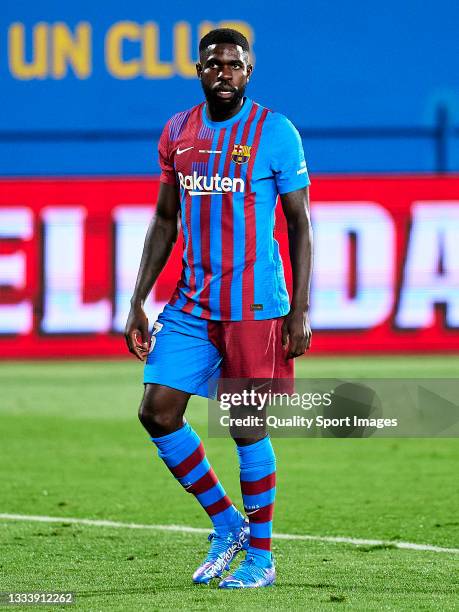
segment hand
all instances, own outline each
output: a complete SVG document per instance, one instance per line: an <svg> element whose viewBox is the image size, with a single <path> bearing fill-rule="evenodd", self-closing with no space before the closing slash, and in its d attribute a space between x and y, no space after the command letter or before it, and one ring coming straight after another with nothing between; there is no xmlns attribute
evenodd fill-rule
<svg viewBox="0 0 459 612"><path fill-rule="evenodd" d="M125 329L125 337L128 349L134 355L141 361L145 361L148 355L150 342L149 341L148 319L141 305L136 306L132 305L130 310Z"/></svg>
<svg viewBox="0 0 459 612"><path fill-rule="evenodd" d="M291 311L284 319L282 327L282 344L284 349L288 349L286 359L295 358L305 353L310 347L312 334L310 326L309 319L307 312L299 311Z"/></svg>

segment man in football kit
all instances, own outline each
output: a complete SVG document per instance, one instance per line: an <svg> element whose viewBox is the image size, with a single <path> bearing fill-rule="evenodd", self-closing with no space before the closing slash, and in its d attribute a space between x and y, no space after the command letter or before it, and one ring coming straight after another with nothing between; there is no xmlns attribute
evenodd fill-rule
<svg viewBox="0 0 459 612"><path fill-rule="evenodd" d="M247 39L235 30L217 29L204 36L199 45L200 60L196 69L207 101L173 116L165 126L158 146L161 170L160 187L155 216L148 230L125 333L129 350L145 363L144 394L138 415L166 465L185 490L195 496L213 522L209 554L193 575L193 582L207 584L213 578L220 578L241 549L248 552L238 568L220 582L220 588L247 588L271 585L276 577L271 547L272 521L276 488L275 457L269 436L264 435L235 439L240 468L241 491L247 519L232 503L206 457L202 442L183 416L191 394L210 396L210 381L216 377L243 379L293 378L293 359L309 348L311 333L308 318L311 266L311 231L308 196L309 181L300 136L286 117L266 109L243 95L252 73ZM184 241L182 275L171 298L153 326L151 338L143 304L167 260L177 236L180 218ZM289 301L277 242L273 238L275 205L279 194L287 221L293 288Z"/></svg>

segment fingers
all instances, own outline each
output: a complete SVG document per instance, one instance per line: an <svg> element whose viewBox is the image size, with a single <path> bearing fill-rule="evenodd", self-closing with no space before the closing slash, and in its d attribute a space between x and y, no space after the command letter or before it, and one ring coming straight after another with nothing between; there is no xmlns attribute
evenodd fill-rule
<svg viewBox="0 0 459 612"><path fill-rule="evenodd" d="M288 359L292 359L301 356L310 348L311 344L312 334L309 322L307 318L299 323L299 319L285 320L282 329L283 347L286 348L284 341L284 337L288 337L288 351L286 357Z"/></svg>
<svg viewBox="0 0 459 612"><path fill-rule="evenodd" d="M311 334L307 334L293 335L293 333L290 337L290 343L288 352L286 358L290 359L298 357L302 355L309 349L311 341Z"/></svg>
<svg viewBox="0 0 459 612"><path fill-rule="evenodd" d="M140 360L144 362L148 355L150 343L149 338L148 320L142 308L139 309L131 308L126 325L125 332L125 338L128 350Z"/></svg>
<svg viewBox="0 0 459 612"><path fill-rule="evenodd" d="M282 347L285 349L283 350L287 349L289 340L289 336L287 326L287 322L285 319L284 321L281 328L282 334Z"/></svg>
<svg viewBox="0 0 459 612"><path fill-rule="evenodd" d="M144 361L148 355L149 345L148 341L143 341L142 335L139 329L135 329L126 334L126 340L128 347L129 351L139 359L139 360Z"/></svg>
<svg viewBox="0 0 459 612"><path fill-rule="evenodd" d="M141 357L142 362L147 358L149 350L148 331L146 336L140 333L135 336L135 339L137 352Z"/></svg>
<svg viewBox="0 0 459 612"><path fill-rule="evenodd" d="M297 342L292 341L289 350L287 354L287 359L290 359L298 357L304 354L304 353L306 349L304 344Z"/></svg>
<svg viewBox="0 0 459 612"><path fill-rule="evenodd" d="M140 332L140 343L144 349L148 352L150 344L150 336L148 328L148 320L146 320L144 325L141 327Z"/></svg>

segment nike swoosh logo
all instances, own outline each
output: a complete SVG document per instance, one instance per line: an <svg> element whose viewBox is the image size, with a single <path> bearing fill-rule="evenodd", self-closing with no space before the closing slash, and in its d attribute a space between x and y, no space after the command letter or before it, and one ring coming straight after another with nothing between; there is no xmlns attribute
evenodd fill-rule
<svg viewBox="0 0 459 612"><path fill-rule="evenodd" d="M269 382L265 382L267 383L262 383L262 384L256 387L251 386L253 387L252 388L251 390L256 391L264 387L269 384L272 384Z"/></svg>
<svg viewBox="0 0 459 612"><path fill-rule="evenodd" d="M194 148L192 145L191 147L190 147L183 149L178 148L176 152L178 154L176 155L181 155L181 154L186 152Z"/></svg>

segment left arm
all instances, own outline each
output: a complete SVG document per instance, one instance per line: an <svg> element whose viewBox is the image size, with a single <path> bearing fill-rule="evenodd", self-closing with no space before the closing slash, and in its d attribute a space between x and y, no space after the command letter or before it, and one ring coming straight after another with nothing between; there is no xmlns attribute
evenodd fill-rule
<svg viewBox="0 0 459 612"><path fill-rule="evenodd" d="M290 259L293 279L293 287L290 312L284 319L282 330L282 343L284 348L288 348L287 359L298 357L303 354L310 347L312 334L308 317L310 287L312 268L312 231L310 215L308 186L280 196L283 211L287 221Z"/></svg>

